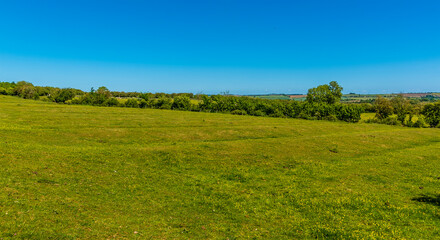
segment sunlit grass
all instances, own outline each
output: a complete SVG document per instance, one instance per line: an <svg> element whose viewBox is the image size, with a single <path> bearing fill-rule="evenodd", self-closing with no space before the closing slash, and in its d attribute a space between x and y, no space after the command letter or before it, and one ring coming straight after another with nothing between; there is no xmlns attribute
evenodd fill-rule
<svg viewBox="0 0 440 240"><path fill-rule="evenodd" d="M249 238L272 239L330 238L379 239L433 239L440 235L439 201L440 129L419 129L373 124L333 122L229 115L165 110L72 106L0 96L0 238L43 239L200 239L234 239Z"/></svg>

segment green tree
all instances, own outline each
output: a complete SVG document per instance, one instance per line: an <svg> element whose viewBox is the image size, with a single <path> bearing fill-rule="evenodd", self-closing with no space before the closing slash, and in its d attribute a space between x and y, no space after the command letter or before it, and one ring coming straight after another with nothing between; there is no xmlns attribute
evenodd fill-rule
<svg viewBox="0 0 440 240"><path fill-rule="evenodd" d="M378 97L375 101L374 105L376 112L376 118L381 119L381 120L385 119L391 115L392 115L394 110L392 105L391 101L387 99L380 96L378 96Z"/></svg>
<svg viewBox="0 0 440 240"><path fill-rule="evenodd" d="M96 89L96 93L100 95L104 96L105 99L107 99L113 96L112 95L111 93L106 87L102 86L103 87L99 87L97 91Z"/></svg>
<svg viewBox="0 0 440 240"><path fill-rule="evenodd" d="M317 86L319 87L309 89L308 92L307 97L307 101L310 103L323 103L334 104L337 102L339 102L342 96L342 92L343 88L335 81L333 81L328 84Z"/></svg>
<svg viewBox="0 0 440 240"><path fill-rule="evenodd" d="M54 96L51 95L51 96L55 102L60 103L64 103L65 101L73 99L76 96L75 91L74 89L68 88L64 88L66 89L62 89Z"/></svg>
<svg viewBox="0 0 440 240"><path fill-rule="evenodd" d="M24 81L19 81L14 88L14 94L26 99L38 99L39 97L38 92L35 86L31 83Z"/></svg>
<svg viewBox="0 0 440 240"><path fill-rule="evenodd" d="M397 115L397 119L402 123L405 121L407 114L409 114L411 109L411 105L408 99L404 98L402 94L400 94L396 96L391 100L392 105L394 109L394 113Z"/></svg>
<svg viewBox="0 0 440 240"><path fill-rule="evenodd" d="M438 102L426 104L423 109L421 113L424 115L425 119L426 122L432 127L440 127L440 101L436 101Z"/></svg>

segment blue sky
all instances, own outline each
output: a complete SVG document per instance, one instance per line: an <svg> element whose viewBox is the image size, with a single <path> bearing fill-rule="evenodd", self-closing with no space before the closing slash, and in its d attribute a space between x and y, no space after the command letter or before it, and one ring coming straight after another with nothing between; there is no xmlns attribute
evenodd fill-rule
<svg viewBox="0 0 440 240"><path fill-rule="evenodd" d="M339 82L347 92L367 93L440 91L440 1L372 1L349 0L345 1L237 1L220 0L190 1L81 1L4 1L0 1L0 81L30 81L37 85L72 87L88 90L92 87L105 86L112 90L135 91L190 92L217 93L225 91L242 94L263 93L305 93L308 88L334 80Z"/></svg>

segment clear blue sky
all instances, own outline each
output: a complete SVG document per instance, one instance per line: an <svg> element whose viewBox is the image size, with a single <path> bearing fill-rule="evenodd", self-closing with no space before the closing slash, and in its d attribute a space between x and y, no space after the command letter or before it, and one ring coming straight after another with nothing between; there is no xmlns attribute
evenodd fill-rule
<svg viewBox="0 0 440 240"><path fill-rule="evenodd" d="M104 85L111 90L218 93L224 91L243 94L258 93L305 93L308 88L335 80L343 86L346 92L369 93L398 92L440 91L440 1L368 0L359 1L353 0L262 1L218 0L190 1L146 1L91 1L76 0L0 1L0 81L15 81L26 80L38 85L80 88L84 90Z"/></svg>

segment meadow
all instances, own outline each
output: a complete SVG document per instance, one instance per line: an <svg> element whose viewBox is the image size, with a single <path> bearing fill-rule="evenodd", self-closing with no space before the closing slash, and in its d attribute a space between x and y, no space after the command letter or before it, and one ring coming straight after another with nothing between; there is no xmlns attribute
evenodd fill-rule
<svg viewBox="0 0 440 240"><path fill-rule="evenodd" d="M84 106L59 104L0 95L0 239L313 239L434 239L440 237L440 128L412 128L379 124L352 123L233 115L228 114L132 108Z"/></svg>

